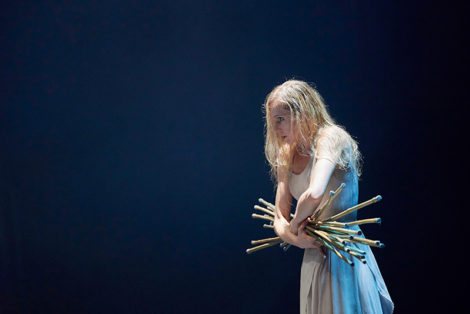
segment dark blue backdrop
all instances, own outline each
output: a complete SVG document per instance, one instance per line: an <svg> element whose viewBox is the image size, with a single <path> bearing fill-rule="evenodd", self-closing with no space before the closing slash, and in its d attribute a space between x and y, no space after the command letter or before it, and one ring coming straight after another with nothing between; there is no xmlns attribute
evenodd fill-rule
<svg viewBox="0 0 470 314"><path fill-rule="evenodd" d="M388 247L374 251L398 313L420 313L456 308L462 300L455 285L464 279L458 270L464 265L450 239L458 238L458 221L462 221L465 209L459 201L464 185L463 174L465 138L455 125L464 125L464 116L457 110L466 103L467 53L464 49L464 7L434 5L432 1L410 2L236 1L48 1L44 3L17 1L1 4L0 209L0 312L49 313L297 313L301 250L293 248L286 253L274 248L246 256L250 241L271 234L249 216L259 196L272 201L275 196L263 153L263 116L260 108L266 94L285 79L294 77L315 83L334 116L359 142L365 161L360 190L360 201L382 193L384 200L360 212L360 217L382 216L383 225L363 228L370 238L380 238Z"/></svg>

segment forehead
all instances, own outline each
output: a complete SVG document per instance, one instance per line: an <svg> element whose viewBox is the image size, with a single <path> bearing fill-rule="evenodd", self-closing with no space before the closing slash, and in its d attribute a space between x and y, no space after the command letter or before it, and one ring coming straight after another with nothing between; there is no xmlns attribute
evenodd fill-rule
<svg viewBox="0 0 470 314"><path fill-rule="evenodd" d="M281 115L290 114L290 110L288 105L286 103L276 99L272 101L270 105L271 110L271 114L274 116L277 115Z"/></svg>

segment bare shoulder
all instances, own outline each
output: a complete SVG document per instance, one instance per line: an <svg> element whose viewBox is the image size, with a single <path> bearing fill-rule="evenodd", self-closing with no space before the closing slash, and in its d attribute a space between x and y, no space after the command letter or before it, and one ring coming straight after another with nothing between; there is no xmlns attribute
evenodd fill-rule
<svg viewBox="0 0 470 314"><path fill-rule="evenodd" d="M317 142L318 145L325 145L331 148L332 147L343 149L350 145L350 136L347 131L343 128L339 126L335 125L331 125L321 129L318 135Z"/></svg>
<svg viewBox="0 0 470 314"><path fill-rule="evenodd" d="M334 125L323 128L320 132L317 141L315 154L317 159L324 158L336 163L340 169L348 169L351 165L358 175L360 175L361 161L361 155L359 151L357 143L343 127Z"/></svg>

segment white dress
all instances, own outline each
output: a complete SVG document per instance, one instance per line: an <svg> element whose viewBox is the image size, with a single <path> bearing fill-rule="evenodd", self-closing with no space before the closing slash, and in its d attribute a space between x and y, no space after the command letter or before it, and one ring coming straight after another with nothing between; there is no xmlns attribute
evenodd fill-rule
<svg viewBox="0 0 470 314"><path fill-rule="evenodd" d="M345 252L344 254L355 263L351 266L339 258L335 253L327 250L325 259L317 249L305 249L302 264L300 286L300 313L316 313L320 314L337 313L369 313L373 314L386 313L392 313L394 306L372 252L368 245L354 244L359 249L366 251L366 264L361 263ZM344 182L346 186L332 203L329 210L325 210L320 218L327 218L348 208L358 203L358 179L354 170L350 167L344 170L337 166L332 175L320 206L329 198L329 191L337 189L340 184ZM334 160L342 153L347 155L348 151L334 152L334 147L342 147L334 144L329 150L313 146L313 153L309 163L302 173L297 175L291 172L289 182L290 191L293 197L298 200L301 194L307 189L310 178L310 173L317 159L323 158ZM347 221L356 220L356 213L352 213L340 220ZM328 136L328 132L323 132L321 141L325 142ZM349 228L359 229L358 225ZM346 146L337 149L343 150Z"/></svg>

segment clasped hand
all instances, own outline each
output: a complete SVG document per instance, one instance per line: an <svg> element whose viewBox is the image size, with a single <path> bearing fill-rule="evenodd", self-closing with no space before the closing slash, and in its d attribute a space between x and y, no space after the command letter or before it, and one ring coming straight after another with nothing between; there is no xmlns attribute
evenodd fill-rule
<svg viewBox="0 0 470 314"><path fill-rule="evenodd" d="M321 244L313 237L307 234L305 229L309 220L305 220L299 224L297 228L292 233L292 225L287 222L284 218L282 223L283 224L282 229L285 231L281 234L279 234L283 240L291 244L303 249L308 248L317 248L321 250Z"/></svg>
<svg viewBox="0 0 470 314"><path fill-rule="evenodd" d="M307 225L308 221L309 220L306 220L300 224L297 229L295 233L292 233L297 236L298 241L298 245L297 246L301 248L316 248L320 249L321 246L319 242L313 237L307 234L305 229Z"/></svg>

